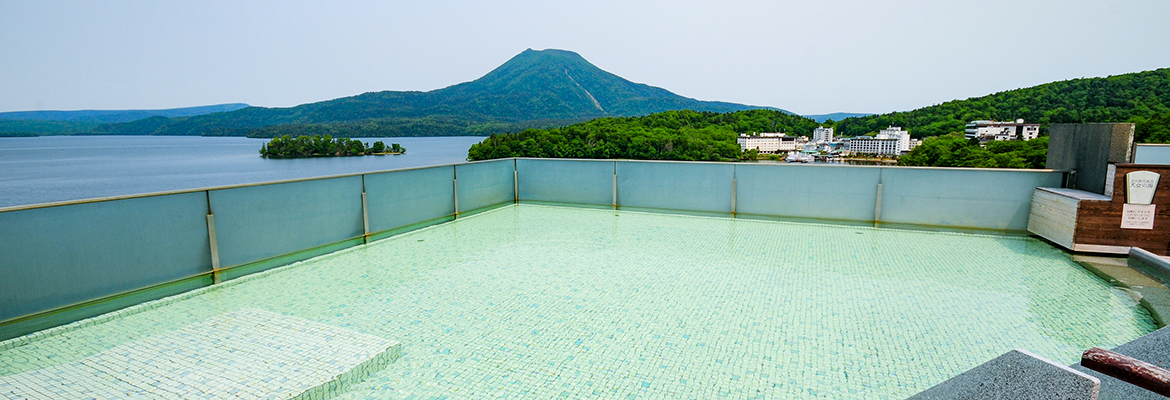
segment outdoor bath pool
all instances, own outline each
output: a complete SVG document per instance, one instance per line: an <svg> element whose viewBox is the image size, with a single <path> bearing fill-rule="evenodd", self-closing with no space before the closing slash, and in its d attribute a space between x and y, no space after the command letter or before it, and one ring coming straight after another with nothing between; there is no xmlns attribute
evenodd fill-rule
<svg viewBox="0 0 1170 400"><path fill-rule="evenodd" d="M1016 347L1070 365L1089 347L1110 348L1155 330L1153 319L1132 298L1070 261L1068 255L1038 239L675 215L522 204L508 206L214 286L176 301L163 299L144 311L46 337L0 352L0 377L73 362L106 350L242 309L257 309L401 342L401 358L338 395L340 399L523 398L634 398L903 399Z"/></svg>

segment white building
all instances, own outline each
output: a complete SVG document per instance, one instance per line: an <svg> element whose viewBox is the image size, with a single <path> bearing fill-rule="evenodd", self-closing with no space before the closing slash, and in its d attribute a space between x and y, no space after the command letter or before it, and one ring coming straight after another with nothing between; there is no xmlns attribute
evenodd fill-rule
<svg viewBox="0 0 1170 400"><path fill-rule="evenodd" d="M869 154L892 155L900 154L898 143L898 139L879 139L875 137L856 137L848 140L849 151L855 154Z"/></svg>
<svg viewBox="0 0 1170 400"><path fill-rule="evenodd" d="M751 135L742 134L737 138L737 142L740 146L742 150L747 150L756 149L759 153L772 154L784 151L795 151L798 147L797 138L788 136L784 133L759 133Z"/></svg>
<svg viewBox="0 0 1170 400"><path fill-rule="evenodd" d="M850 140L848 145L850 152L864 154L893 155L899 155L910 150L918 145L917 140L911 140L908 131L903 130L899 127L892 126L879 132L879 134L873 137L856 137Z"/></svg>
<svg viewBox="0 0 1170 400"><path fill-rule="evenodd" d="M1025 124L1023 119L1018 119L1014 122L994 121L982 120L972 121L966 125L965 134L966 138L971 139L978 139L982 144L991 141L1016 140L1017 136L1021 140L1030 140L1039 137L1039 124Z"/></svg>
<svg viewBox="0 0 1170 400"><path fill-rule="evenodd" d="M814 129L812 139L813 143L825 143L832 142L834 138L834 128L818 127Z"/></svg>
<svg viewBox="0 0 1170 400"><path fill-rule="evenodd" d="M911 141L909 133L900 127L895 127L891 126L880 131L876 138L881 139L896 139L898 142L898 152L905 152L910 150L910 143Z"/></svg>

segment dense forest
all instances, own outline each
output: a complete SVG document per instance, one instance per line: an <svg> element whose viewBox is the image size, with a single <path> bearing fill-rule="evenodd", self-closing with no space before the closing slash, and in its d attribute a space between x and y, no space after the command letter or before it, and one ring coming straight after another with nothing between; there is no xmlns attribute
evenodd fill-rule
<svg viewBox="0 0 1170 400"><path fill-rule="evenodd" d="M1040 169L1045 168L1048 140L1047 136L1027 141L992 141L983 146L979 145L977 140L968 140L961 134L950 134L928 138L911 152L898 158L898 165L907 166L930 166L986 168L1031 168Z"/></svg>
<svg viewBox="0 0 1170 400"><path fill-rule="evenodd" d="M1135 122L1135 141L1143 143L1170 143L1170 111L1146 117L1142 116L1135 116L1130 118L1129 122Z"/></svg>
<svg viewBox="0 0 1170 400"><path fill-rule="evenodd" d="M344 138L335 138L328 135L312 136L303 136L293 137L286 135L274 138L262 146L259 152L263 157L284 158L336 156L356 156L395 153L404 153L405 149L396 142L387 147L382 141L377 141L371 146L359 140Z"/></svg>
<svg viewBox="0 0 1170 400"><path fill-rule="evenodd" d="M916 138L944 135L963 131L965 124L974 120L1013 120L1021 118L1029 122L1042 124L1043 129L1054 123L1107 122L1133 122L1137 125L1136 142L1170 142L1170 67L1157 70L1098 78L1086 78L1061 81L997 93L981 97L951 101L910 111L844 119L836 123L836 132L842 136L855 136L874 132L891 125L904 127Z"/></svg>
<svg viewBox="0 0 1170 400"><path fill-rule="evenodd" d="M736 143L736 136L741 133L766 132L810 132L819 125L811 119L774 110L751 110L726 113L702 112L683 110L663 112L640 117L602 118L569 126L545 129L528 129L517 133L493 135L469 149L468 160L480 160L511 157L588 158L609 158L663 160L725 161L740 159L744 155Z"/></svg>

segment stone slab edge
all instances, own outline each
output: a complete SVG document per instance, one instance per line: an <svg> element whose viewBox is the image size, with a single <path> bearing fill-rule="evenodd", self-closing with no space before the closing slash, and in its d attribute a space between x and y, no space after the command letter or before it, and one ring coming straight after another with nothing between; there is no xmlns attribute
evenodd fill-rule
<svg viewBox="0 0 1170 400"><path fill-rule="evenodd" d="M1154 253L1138 247L1131 247L1129 254L1130 260L1130 266L1140 270L1149 274L1160 280L1165 284L1170 285L1167 281L1170 280L1170 262Z"/></svg>
<svg viewBox="0 0 1170 400"><path fill-rule="evenodd" d="M1170 261L1158 255L1138 247L1131 247L1127 261L1128 265L1132 268L1151 276L1160 281L1165 285L1170 286ZM1163 292L1148 293L1142 292L1143 296L1140 302L1151 314L1160 328L1170 325L1170 296Z"/></svg>
<svg viewBox="0 0 1170 400"><path fill-rule="evenodd" d="M401 343L397 343L385 351L372 358L365 361L325 383L309 389L302 393L288 400L323 400L333 398L345 391L354 384L362 381L374 373L383 369L388 365L396 361L401 355Z"/></svg>
<svg viewBox="0 0 1170 400"><path fill-rule="evenodd" d="M1074 400L1096 400L1099 394L1101 384L1099 379L1085 373L1057 363L1021 349L1015 349L982 364L909 398L908 400L923 400L938 399L961 400L1004 399L1031 400L1063 399Z"/></svg>
<svg viewBox="0 0 1170 400"><path fill-rule="evenodd" d="M1073 259L1074 262L1112 285L1123 288L1140 296L1138 304L1147 310L1159 328L1165 327L1170 324L1170 293L1164 288L1135 285L1093 264L1093 262ZM1126 261L1129 268L1164 284L1164 280L1152 274L1146 269L1140 268L1135 262L1133 257L1128 257Z"/></svg>
<svg viewBox="0 0 1170 400"><path fill-rule="evenodd" d="M392 346L375 356L360 363L352 368L322 384L309 389L289 399L290 400L323 400L332 398L342 393L354 384L360 382L394 362L401 356L401 342L395 342Z"/></svg>

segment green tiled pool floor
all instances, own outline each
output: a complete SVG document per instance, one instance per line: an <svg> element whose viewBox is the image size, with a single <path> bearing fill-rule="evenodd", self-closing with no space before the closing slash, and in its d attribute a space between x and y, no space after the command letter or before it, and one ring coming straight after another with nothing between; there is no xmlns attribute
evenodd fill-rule
<svg viewBox="0 0 1170 400"><path fill-rule="evenodd" d="M647 398L902 399L1016 347L1065 363L1073 363L1087 347L1111 348L1155 329L1152 319L1133 299L1070 261L1067 255L1036 239L669 215L519 204L328 255L138 313L41 339L0 353L0 376L76 361L130 341L161 334L228 311L249 307L298 317L403 343L401 358L338 396L343 399L518 398Z"/></svg>
<svg viewBox="0 0 1170 400"><path fill-rule="evenodd" d="M372 371L380 370L399 356L400 344L387 340L301 319L248 308L242 308L170 332L123 344L75 362L0 377L0 397L7 399L47 400L140 398L145 399L245 399L308 400L332 397L348 383L364 378Z"/></svg>

